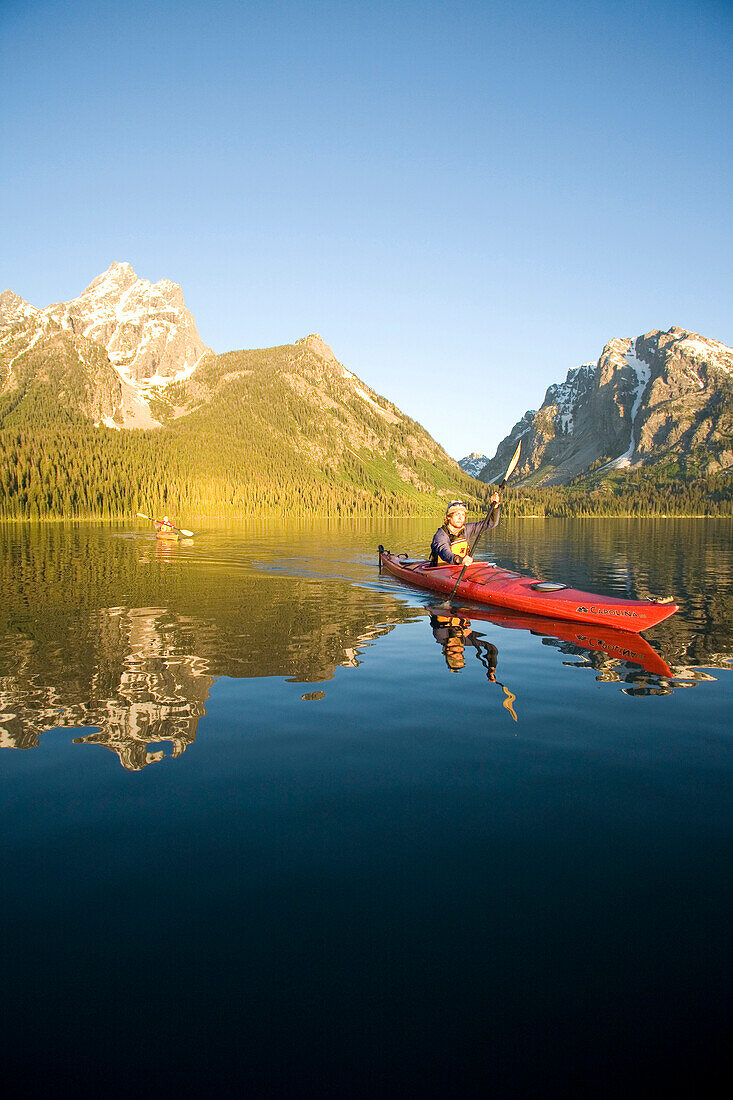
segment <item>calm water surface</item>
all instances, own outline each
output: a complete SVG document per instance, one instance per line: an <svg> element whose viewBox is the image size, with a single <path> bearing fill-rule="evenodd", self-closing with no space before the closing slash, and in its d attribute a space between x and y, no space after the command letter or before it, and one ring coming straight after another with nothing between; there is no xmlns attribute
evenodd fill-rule
<svg viewBox="0 0 733 1100"><path fill-rule="evenodd" d="M143 528L89 524L0 527L0 735L3 790L1 869L6 1013L2 1038L5 1081L19 1075L27 1087L70 1080L82 1095L119 1086L170 1095L188 1085L212 1095L321 1096L426 1095L660 1095L724 1059L730 1009L731 703L733 696L733 560L731 521L507 521L486 544L484 556L527 573L607 594L674 594L683 610L633 646L614 632L589 632L584 645L561 627L454 607L453 613L377 571L376 546L423 554L436 524L421 520L265 528L203 524L193 541L163 547Z"/></svg>

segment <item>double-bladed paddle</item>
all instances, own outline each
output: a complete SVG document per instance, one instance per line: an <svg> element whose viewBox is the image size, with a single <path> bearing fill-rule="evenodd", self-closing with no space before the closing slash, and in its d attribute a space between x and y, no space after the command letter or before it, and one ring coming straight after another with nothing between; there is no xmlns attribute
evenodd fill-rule
<svg viewBox="0 0 733 1100"><path fill-rule="evenodd" d="M168 524L171 530L177 532L185 537L193 537L194 532L186 529L175 527L176 525ZM152 518L141 512L137 512L136 516L152 521Z"/></svg>
<svg viewBox="0 0 733 1100"><path fill-rule="evenodd" d="M509 477L516 467L519 459L521 448L521 440L520 440L503 478L499 484L497 489L502 489L505 485ZM469 550L469 556L473 556L474 549L483 531L493 512L496 505L492 504L484 519L475 535L473 542ZM448 598L449 601L453 598L468 566L464 565L461 570L457 580Z"/></svg>

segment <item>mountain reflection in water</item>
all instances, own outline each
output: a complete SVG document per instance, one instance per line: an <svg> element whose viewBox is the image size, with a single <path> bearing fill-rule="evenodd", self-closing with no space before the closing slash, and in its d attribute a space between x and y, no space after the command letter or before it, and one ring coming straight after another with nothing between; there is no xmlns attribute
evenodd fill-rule
<svg viewBox="0 0 733 1100"><path fill-rule="evenodd" d="M203 714L213 680L206 660L184 650L172 640L184 625L164 609L145 608L133 609L113 608L90 615L88 641L90 651L85 670L69 686L54 658L74 668L77 658L58 643L42 648L25 637L20 665L9 673L3 660L3 689L0 695L0 742L4 747L29 748L38 745L40 734L53 728L95 727L95 731L74 739L76 744L100 744L116 752L125 769L138 770L165 757L161 742L171 743L170 756L177 757L195 740L198 721Z"/></svg>
<svg viewBox="0 0 733 1100"><path fill-rule="evenodd" d="M678 615L655 630L653 646L644 637L484 608L427 604L395 583L378 578L373 563L357 564L354 577L313 575L312 562L304 558L303 577L271 572L260 545L257 564L196 559L197 550L161 545L96 525L5 527L0 558L0 747L31 748L51 729L78 728L74 744L99 744L113 751L127 770L139 770L168 756L178 757L192 744L216 680L277 677L292 683L317 684L332 680L337 668L358 669L367 648L402 624L418 622L438 642L434 672L464 673L472 656L480 662L486 680L504 689L502 704L517 721L513 694L502 682L501 657L505 630L523 633L576 659L563 662L564 667L593 671L599 683L617 683L630 697L663 694L712 678L711 669L728 668L733 650L729 599L722 588L700 591L697 558L692 557L694 621ZM541 574L548 565L525 554L519 567ZM410 645L419 637L412 632L404 643L404 679L410 680ZM324 692L316 689L299 696L306 702L323 700ZM693 629L700 618L707 624L706 632ZM674 593L681 596L679 574Z"/></svg>
<svg viewBox="0 0 733 1100"><path fill-rule="evenodd" d="M103 603L113 569L102 565L103 577L95 576L95 556L86 557L87 576L75 562L78 586L40 587L34 578L70 575L24 555L12 555L16 563L25 561L31 575L24 584L23 573L3 577L3 590L15 590L15 599L7 602L0 628L0 747L33 748L43 733L56 728L93 727L92 732L74 739L75 744L100 744L115 752L126 769L138 770L169 755L177 758L196 738L197 726L216 678L280 677L295 683L318 683L332 679L337 666L357 668L363 648L398 624L418 617L420 612L360 588L330 585L323 581L294 581L279 577L173 577L174 594L163 575L140 572L124 553L125 543L111 541L109 549L120 571L116 592L138 590L145 579L175 595L178 607L85 607L96 594ZM205 607L207 614L180 609ZM318 693L306 693L303 698L316 698ZM160 742L173 746L168 754Z"/></svg>

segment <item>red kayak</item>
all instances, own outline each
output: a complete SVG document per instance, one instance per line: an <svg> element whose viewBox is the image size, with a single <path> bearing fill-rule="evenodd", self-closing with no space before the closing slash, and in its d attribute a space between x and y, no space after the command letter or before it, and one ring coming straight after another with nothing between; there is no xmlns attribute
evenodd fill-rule
<svg viewBox="0 0 733 1100"><path fill-rule="evenodd" d="M475 562L466 568L453 598L460 601L469 600L486 605L507 608L527 614L561 620L597 625L601 623L616 630L637 633L654 626L679 610L678 604L653 599L641 600L602 596L573 589L561 583L540 581L489 563ZM433 567L427 560L417 560L394 554L379 547L380 567L402 580L419 587L450 596L461 572L461 566L443 564Z"/></svg>

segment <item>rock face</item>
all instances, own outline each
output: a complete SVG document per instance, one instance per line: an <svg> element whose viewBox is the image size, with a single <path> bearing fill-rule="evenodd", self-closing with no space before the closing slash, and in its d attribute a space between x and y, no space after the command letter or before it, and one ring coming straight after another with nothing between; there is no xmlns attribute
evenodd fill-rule
<svg viewBox="0 0 733 1100"><path fill-rule="evenodd" d="M639 466L668 459L691 458L700 473L712 473L733 467L733 348L675 326L664 333L656 329L634 339L613 339L605 346L597 364L585 364L568 372L566 381L549 387L539 411L528 411L499 446L494 457L479 474L482 481L495 481L500 476L521 437L523 452L517 474L535 484L562 484L591 469L615 469Z"/></svg>
<svg viewBox="0 0 733 1100"><path fill-rule="evenodd" d="M169 384L189 378L209 350L199 336L193 316L186 309L180 287L166 279L154 284L139 278L128 263L114 263L74 300L37 309L9 290L0 294L0 418L6 417L43 383L52 392L60 412L83 415L116 428L153 428L161 426L150 410L150 400Z"/></svg>

